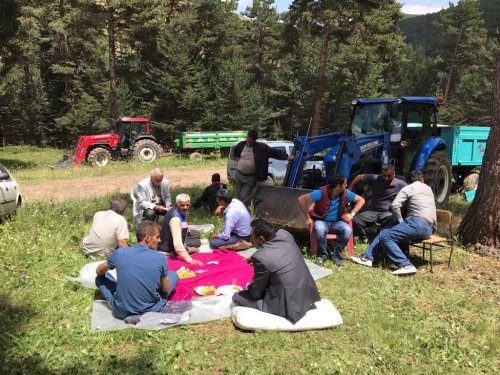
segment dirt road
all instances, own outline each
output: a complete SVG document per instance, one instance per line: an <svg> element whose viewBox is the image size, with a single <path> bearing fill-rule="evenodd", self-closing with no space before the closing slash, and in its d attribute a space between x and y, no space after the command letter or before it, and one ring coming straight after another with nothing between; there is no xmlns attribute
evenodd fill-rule
<svg viewBox="0 0 500 375"><path fill-rule="evenodd" d="M90 197L106 195L115 192L127 194L135 184L147 176L143 171L139 173L135 173L97 177L88 177L76 179L54 180L50 180L39 182L29 182L21 183L21 190L24 202L29 203L40 201L52 201L59 202L80 197ZM224 181L226 176L225 167L205 168L195 169L189 168L177 167L170 169L164 169L165 177L169 180L172 187L189 186L197 185L204 186L209 184L213 173L218 172Z"/></svg>

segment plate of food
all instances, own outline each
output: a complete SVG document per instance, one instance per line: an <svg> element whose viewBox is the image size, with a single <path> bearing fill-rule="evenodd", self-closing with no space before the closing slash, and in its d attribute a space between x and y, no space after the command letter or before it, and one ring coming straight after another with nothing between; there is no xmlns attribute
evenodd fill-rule
<svg viewBox="0 0 500 375"><path fill-rule="evenodd" d="M176 271L179 277L179 279L184 279L193 277L197 275L196 272L184 267L182 267Z"/></svg>
<svg viewBox="0 0 500 375"><path fill-rule="evenodd" d="M242 290L243 290L243 288L237 285L233 285L225 285L221 286L216 290L217 294L224 295L232 295Z"/></svg>
<svg viewBox="0 0 500 375"><path fill-rule="evenodd" d="M217 295L217 290L214 285L208 285L206 286L198 286L194 288L195 293L201 296Z"/></svg>

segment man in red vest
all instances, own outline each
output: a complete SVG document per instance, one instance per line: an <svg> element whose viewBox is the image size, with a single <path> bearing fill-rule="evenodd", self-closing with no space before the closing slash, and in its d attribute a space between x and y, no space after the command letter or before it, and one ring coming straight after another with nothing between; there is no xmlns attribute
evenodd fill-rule
<svg viewBox="0 0 500 375"><path fill-rule="evenodd" d="M317 190L301 195L298 199L299 205L305 217L305 224L310 229L314 224L318 248L318 257L316 262L321 265L329 258L332 258L336 266L342 266L341 253L350 238L352 231L348 224L361 209L365 203L364 199L347 189L347 182L345 177L341 174L333 174L329 179L328 184ZM326 234L333 233L337 235L336 245L331 255L328 249ZM356 204L350 213L348 204L352 202ZM310 201L314 202L314 206L310 206Z"/></svg>

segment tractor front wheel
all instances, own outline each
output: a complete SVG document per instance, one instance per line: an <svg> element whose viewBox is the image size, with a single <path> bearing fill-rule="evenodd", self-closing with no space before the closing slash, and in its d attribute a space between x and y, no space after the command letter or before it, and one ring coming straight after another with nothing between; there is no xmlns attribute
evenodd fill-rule
<svg viewBox="0 0 500 375"><path fill-rule="evenodd" d="M448 155L443 151L437 151L432 153L427 162L424 171L424 182L431 187L434 193L437 208L445 206L448 200L450 194L451 180L451 164Z"/></svg>
<svg viewBox="0 0 500 375"><path fill-rule="evenodd" d="M112 155L107 149L100 147L94 149L89 153L88 157L88 161L91 166L103 167L107 166L110 162L112 158Z"/></svg>
<svg viewBox="0 0 500 375"><path fill-rule="evenodd" d="M148 139L144 139L135 143L133 148L132 157L134 161L139 161L143 163L149 163L154 161L160 158L161 154L161 147L155 141Z"/></svg>

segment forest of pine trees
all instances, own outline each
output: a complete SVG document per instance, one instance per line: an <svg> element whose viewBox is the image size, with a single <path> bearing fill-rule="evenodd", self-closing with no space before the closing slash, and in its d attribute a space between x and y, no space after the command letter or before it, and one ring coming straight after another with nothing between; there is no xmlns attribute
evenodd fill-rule
<svg viewBox="0 0 500 375"><path fill-rule="evenodd" d="M243 129L257 128L264 137L290 139L296 134L304 134L311 118L315 134L329 131L324 122L328 107L347 108L352 98L412 95L443 96L447 100L440 113L440 122L450 124L488 124L491 118L494 38L495 29L486 24L483 9L489 9L489 14L500 14L498 0L481 1L461 0L446 10L432 15L405 19L396 0L294 0L287 13L277 14L273 0L254 0L253 5L241 14L236 13L236 0L2 0L0 17L0 146L21 144L70 147L79 134L94 134L108 130L111 119L121 116L146 116L155 122L155 132L164 146L171 145L175 131ZM418 20L435 30L432 38L418 40ZM338 118L337 127L345 126L346 119Z"/></svg>

